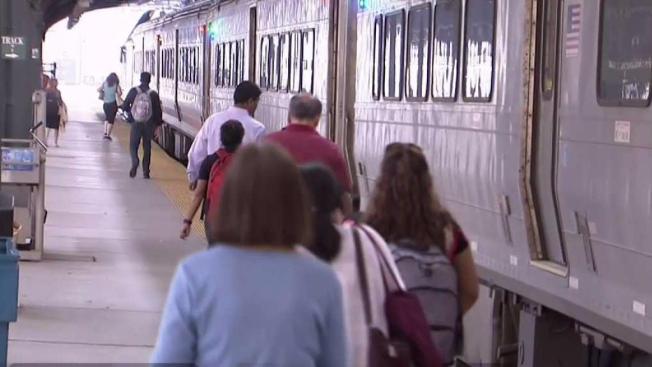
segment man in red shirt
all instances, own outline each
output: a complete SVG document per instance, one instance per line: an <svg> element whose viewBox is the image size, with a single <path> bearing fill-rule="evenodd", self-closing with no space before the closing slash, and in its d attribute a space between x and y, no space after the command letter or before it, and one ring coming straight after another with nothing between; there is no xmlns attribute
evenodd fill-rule
<svg viewBox="0 0 652 367"><path fill-rule="evenodd" d="M289 106L289 117L290 123L284 130L268 135L266 139L279 145L286 149L298 164L311 163L321 163L328 167L332 170L345 192L343 199L343 208L346 214L351 213L351 195L352 184L348 167L341 150L335 143L323 137L316 131L322 112L322 104L317 98L309 94L300 94L291 98Z"/></svg>

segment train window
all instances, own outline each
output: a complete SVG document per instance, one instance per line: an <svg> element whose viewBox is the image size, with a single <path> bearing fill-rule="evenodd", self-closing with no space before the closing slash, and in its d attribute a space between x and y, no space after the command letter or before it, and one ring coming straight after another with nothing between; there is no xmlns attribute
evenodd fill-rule
<svg viewBox="0 0 652 367"><path fill-rule="evenodd" d="M402 10L385 15L384 38L384 77L383 94L385 99L392 100L400 100L403 87L404 51L404 34L405 12Z"/></svg>
<svg viewBox="0 0 652 367"><path fill-rule="evenodd" d="M238 43L239 47L238 48L238 70L239 74L238 79L238 84L244 81L245 69L245 44L244 40L240 40Z"/></svg>
<svg viewBox="0 0 652 367"><path fill-rule="evenodd" d="M200 64L200 56L199 47L195 47L195 84L199 84Z"/></svg>
<svg viewBox="0 0 652 367"><path fill-rule="evenodd" d="M301 64L302 54L301 56L302 49L302 45L301 32L292 32L290 39L290 83L289 87L291 92L298 93L301 89Z"/></svg>
<svg viewBox="0 0 652 367"><path fill-rule="evenodd" d="M452 101L456 99L457 95L457 88L460 40L461 4L461 0L451 0L444 2L437 2L435 9L433 52L432 72L433 76L432 84L433 98L439 101Z"/></svg>
<svg viewBox="0 0 652 367"><path fill-rule="evenodd" d="M382 30L383 26L383 15L377 15L374 21L373 61L372 90L373 100L380 100L380 93L382 82L382 72L383 68L382 57L382 46L383 34Z"/></svg>
<svg viewBox="0 0 652 367"><path fill-rule="evenodd" d="M238 72L239 74L238 67L238 62L237 58L238 52L238 43L236 42L231 42L231 52L230 56L231 60L230 59L231 71L230 86L236 86L237 84Z"/></svg>
<svg viewBox="0 0 652 367"><path fill-rule="evenodd" d="M602 4L598 77L598 100L601 105L608 106L632 106L645 107L650 105L650 91L652 75L652 19L652 4L647 0L603 0Z"/></svg>
<svg viewBox="0 0 652 367"><path fill-rule="evenodd" d="M406 96L408 100L419 101L426 101L428 94L429 70L429 58L431 19L431 3L426 3L410 9L408 14L407 47L407 52L408 56L406 74L407 72L407 81Z"/></svg>
<svg viewBox="0 0 652 367"><path fill-rule="evenodd" d="M542 62L541 90L542 96L544 100L552 100L556 82L557 58L558 16L560 0L550 0L543 4L544 13L543 32Z"/></svg>
<svg viewBox="0 0 652 367"><path fill-rule="evenodd" d="M223 87L227 87L231 85L231 74L232 70L231 59L231 43L225 43L224 46L223 69Z"/></svg>
<svg viewBox="0 0 652 367"><path fill-rule="evenodd" d="M287 92L289 85L289 78L290 62L289 57L290 51L289 38L289 34L282 34L279 38L279 60L278 64L279 74L279 83L278 87L279 91Z"/></svg>
<svg viewBox="0 0 652 367"><path fill-rule="evenodd" d="M261 38L261 42L260 63L261 63L260 70L260 78L259 83L261 88L267 89L269 84L269 37L264 36Z"/></svg>
<svg viewBox="0 0 652 367"><path fill-rule="evenodd" d="M182 63L181 67L182 71L181 81L185 83L188 82L189 68L189 61L188 48L183 46L182 51L182 55L181 59Z"/></svg>
<svg viewBox="0 0 652 367"><path fill-rule="evenodd" d="M313 29L302 32L302 65L301 90L309 93L313 93L314 75L314 65L315 43L315 34Z"/></svg>
<svg viewBox="0 0 652 367"><path fill-rule="evenodd" d="M269 52L269 80L268 89L276 90L278 86L278 79L279 47L279 35L274 35L270 37Z"/></svg>
<svg viewBox="0 0 652 367"><path fill-rule="evenodd" d="M216 44L214 50L214 84L215 86L219 86L219 84L221 73L220 67L221 65L220 61L221 49L220 50L221 44Z"/></svg>
<svg viewBox="0 0 652 367"><path fill-rule="evenodd" d="M463 96L466 101L473 101L486 102L491 101L493 85L494 43L495 9L495 0L467 0L466 18L465 27L465 46Z"/></svg>

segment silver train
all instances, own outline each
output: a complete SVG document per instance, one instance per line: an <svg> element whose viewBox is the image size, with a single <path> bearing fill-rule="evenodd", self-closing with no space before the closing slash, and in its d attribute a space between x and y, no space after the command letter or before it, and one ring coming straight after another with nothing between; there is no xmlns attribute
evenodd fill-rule
<svg viewBox="0 0 652 367"><path fill-rule="evenodd" d="M493 315L494 325L489 325L490 349L485 359L493 361L516 350L521 361L556 354L570 348L652 352L652 113L649 108L652 76L652 2L632 0L240 0L197 2L183 11L140 23L123 49L124 79L135 85L139 71L150 71L165 108L166 129L159 143L172 155L183 161L195 134L205 117L230 105L234 85L245 79L254 80L264 91L256 117L274 132L287 123L287 103L294 92L311 91L325 103L321 133L342 145L364 206L377 177L384 147L392 141L418 143L427 154L440 195L468 233L483 282L491 291L484 301L484 319Z"/></svg>

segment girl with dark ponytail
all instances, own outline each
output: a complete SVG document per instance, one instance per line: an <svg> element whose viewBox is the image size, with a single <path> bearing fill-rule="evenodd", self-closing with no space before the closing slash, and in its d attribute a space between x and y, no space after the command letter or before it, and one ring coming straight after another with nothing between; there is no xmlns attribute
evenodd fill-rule
<svg viewBox="0 0 652 367"><path fill-rule="evenodd" d="M313 231L311 239L305 246L317 257L330 264L341 282L343 294L345 321L350 346L352 366L368 366L367 354L368 348L368 330L366 322L358 264L362 264L367 276L367 294L369 294L371 318L375 326L387 332L386 318L383 309L385 293L380 266L379 257L383 256L392 263L391 254L385 242L377 232L368 226L350 223L344 223L341 205L341 189L333 173L323 165L313 164L302 166L300 170L311 198ZM359 245L360 255L355 250Z"/></svg>

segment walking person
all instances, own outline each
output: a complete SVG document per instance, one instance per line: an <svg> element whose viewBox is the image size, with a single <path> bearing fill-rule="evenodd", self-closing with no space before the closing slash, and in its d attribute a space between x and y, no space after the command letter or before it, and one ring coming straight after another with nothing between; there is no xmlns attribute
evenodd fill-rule
<svg viewBox="0 0 652 367"><path fill-rule="evenodd" d="M66 108L62 98L61 92L58 88L58 80L55 78L50 78L48 82L48 86L46 90L46 126L47 130L46 135L46 144L49 144L50 136L53 132L55 146L59 147L60 128L62 128L65 121L65 119L62 124L62 115L66 112Z"/></svg>
<svg viewBox="0 0 652 367"><path fill-rule="evenodd" d="M430 324L432 337L446 364L452 363L455 355L460 351L462 330L461 319L477 300L479 284L469 244L462 230L448 211L441 203L436 193L426 159L420 147L413 144L394 143L387 146L381 166L381 173L370 202L367 220L389 243L398 268L408 289L417 295Z"/></svg>
<svg viewBox="0 0 652 367"><path fill-rule="evenodd" d="M223 111L211 115L204 123L195 138L188 153L187 175L192 190L196 186L201 165L206 157L220 148L220 128L222 124L229 120L236 120L241 122L244 128L245 133L242 144L245 144L260 141L265 134L265 129L264 125L255 119L254 116L262 92L257 85L249 81L243 81L236 87L233 97L234 105Z"/></svg>
<svg viewBox="0 0 652 367"><path fill-rule="evenodd" d="M365 225L353 225L349 223L342 223L343 217L341 206L341 189L330 169L320 164L310 164L299 167L312 200L313 237L311 241L306 244L308 249L322 260L330 264L340 280L343 290L345 322L348 338L350 342L353 365L357 367L370 367L368 359L369 340L368 335L369 331L367 321L372 321L375 327L379 328L387 335L387 322L384 310L386 292L384 287L379 257L383 257L393 263L392 256L387 245L380 235L370 227ZM366 311L363 293L368 295L369 305ZM379 248L375 247L369 236L373 236ZM365 273L365 279L361 279L361 271Z"/></svg>
<svg viewBox="0 0 652 367"><path fill-rule="evenodd" d="M219 196L223 183L225 174L232 160L233 155L242 142L244 135L244 129L241 123L235 120L229 120L222 125L220 129L220 136L222 147L216 152L206 157L200 168L199 175L191 204L183 221L183 226L180 237L182 239L186 239L190 234L191 227L195 216L203 202L202 217L204 221L207 239L209 233L206 219L209 209L213 210L217 210L219 201Z"/></svg>
<svg viewBox="0 0 652 367"><path fill-rule="evenodd" d="M352 185L349 170L341 150L335 143L319 135L316 129L320 121L322 110L322 104L319 99L309 94L300 94L292 97L289 106L289 124L284 130L270 134L266 139L279 145L288 151L298 164L315 163L321 163L331 169L343 189L343 195L342 199L345 215L350 215L352 211L351 193Z"/></svg>
<svg viewBox="0 0 652 367"><path fill-rule="evenodd" d="M287 153L269 144L251 144L241 148L236 155L227 175L217 216L209 216L211 248L188 258L180 264L173 279L163 313L157 342L151 360L154 365L165 363L204 366L270 366L349 367L346 337L343 318L342 290L336 275L328 265L312 256L296 251L295 244L306 243L310 235L309 199L297 167Z"/></svg>
<svg viewBox="0 0 652 367"><path fill-rule="evenodd" d="M100 98L103 102L103 108L105 116L104 137L105 140L112 140L111 134L120 102L120 99L122 95L122 90L119 83L119 79L116 73L110 73L98 90L100 94Z"/></svg>
<svg viewBox="0 0 652 367"><path fill-rule="evenodd" d="M122 106L123 111L125 111L131 124L130 143L130 149L132 164L128 175L133 178L136 176L140 163L138 152L141 142L143 146L143 159L142 164L143 178L150 179L151 141L157 135L163 122L162 115L161 102L158 93L150 88L151 75L148 71L140 74L140 85L131 89L128 93Z"/></svg>

